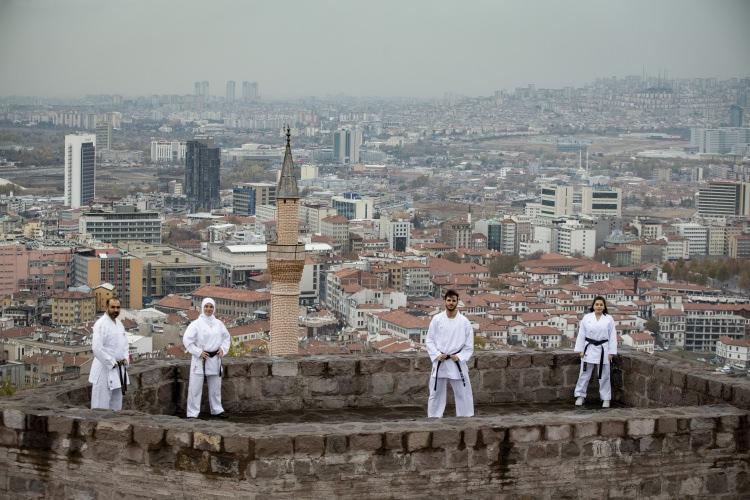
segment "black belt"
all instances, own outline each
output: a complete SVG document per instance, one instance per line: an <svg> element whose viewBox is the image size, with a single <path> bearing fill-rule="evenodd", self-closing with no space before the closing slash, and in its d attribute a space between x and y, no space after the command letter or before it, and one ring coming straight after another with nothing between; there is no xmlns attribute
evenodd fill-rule
<svg viewBox="0 0 750 500"><path fill-rule="evenodd" d="M599 346L603 345L603 344L608 342L608 339L598 340L594 340L587 337L585 338L586 344L583 353L583 358L585 358L586 351L590 345ZM598 379L600 380L602 376L602 367L604 360L604 350L602 347L600 357L599 372ZM583 361L583 371L586 372L586 363L587 362Z"/></svg>
<svg viewBox="0 0 750 500"><path fill-rule="evenodd" d="M117 365L119 379L121 383L121 394L125 395L127 388L127 381L128 381L126 364L125 364L124 360L120 360L122 361L117 361Z"/></svg>
<svg viewBox="0 0 750 500"><path fill-rule="evenodd" d="M202 359L203 363L204 383L207 383L206 366L206 359L204 358ZM205 352L211 358L212 358L219 354L220 350L220 349L212 352L206 351L202 351ZM221 378L223 374L223 368L220 361L220 368L219 377Z"/></svg>
<svg viewBox="0 0 750 500"><path fill-rule="evenodd" d="M444 360L438 360L436 369L435 374L435 381L434 390L437 390L437 384L438 374L441 364ZM464 388L466 386L465 379L462 370L460 366L460 360L455 362L458 369ZM460 352L460 350L455 353L450 355L445 359L452 359L451 356L456 355Z"/></svg>

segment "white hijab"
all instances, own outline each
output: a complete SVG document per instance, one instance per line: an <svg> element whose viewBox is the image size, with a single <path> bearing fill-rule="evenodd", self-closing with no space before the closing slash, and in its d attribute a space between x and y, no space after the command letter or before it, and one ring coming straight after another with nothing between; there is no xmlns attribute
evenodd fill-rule
<svg viewBox="0 0 750 500"><path fill-rule="evenodd" d="M200 318L204 321L209 325L213 325L213 323L216 319L215 314L216 316L216 307L215 303L213 299L208 297L204 298L201 304L201 309ZM206 304L210 304L214 306L214 313L208 317L204 312L204 308Z"/></svg>

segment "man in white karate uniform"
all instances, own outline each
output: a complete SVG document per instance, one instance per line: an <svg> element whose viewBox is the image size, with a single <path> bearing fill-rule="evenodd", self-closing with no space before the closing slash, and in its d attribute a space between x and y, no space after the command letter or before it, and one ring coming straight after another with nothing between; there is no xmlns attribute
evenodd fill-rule
<svg viewBox="0 0 750 500"><path fill-rule="evenodd" d="M129 363L129 346L126 332L121 322L118 318L120 311L120 301L116 298L108 298L106 305L107 309L105 314L98 319L93 326L92 349L94 356L88 381L92 384L91 409L109 409L117 411L122 409L123 384L127 388L128 378L126 367Z"/></svg>
<svg viewBox="0 0 750 500"><path fill-rule="evenodd" d="M445 310L434 316L430 323L426 340L427 351L433 363L429 386L428 417L442 418L447 398L447 382L450 381L454 396L457 416L474 416L473 395L466 362L472 357L474 341L473 329L469 320L457 310L459 297L457 291L449 290L444 294Z"/></svg>

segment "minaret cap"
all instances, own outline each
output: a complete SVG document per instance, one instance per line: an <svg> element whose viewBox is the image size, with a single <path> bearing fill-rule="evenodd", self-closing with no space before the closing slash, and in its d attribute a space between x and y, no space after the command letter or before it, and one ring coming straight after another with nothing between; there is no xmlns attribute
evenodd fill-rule
<svg viewBox="0 0 750 500"><path fill-rule="evenodd" d="M290 141L291 143L291 136L290 129L287 125L286 135L287 139L285 153L279 181L277 188L277 198L298 199L299 195L295 173L295 169L292 157Z"/></svg>

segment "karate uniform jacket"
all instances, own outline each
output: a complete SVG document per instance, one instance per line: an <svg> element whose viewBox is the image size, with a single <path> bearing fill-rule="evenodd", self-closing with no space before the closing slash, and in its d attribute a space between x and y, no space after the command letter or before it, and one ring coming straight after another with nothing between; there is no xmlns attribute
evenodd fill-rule
<svg viewBox="0 0 750 500"><path fill-rule="evenodd" d="M468 319L459 312L451 320L444 311L433 317L430 323L426 339L426 345L429 356L432 361L432 368L431 377L435 377L438 364L437 358L441 353L449 355L456 353L461 363L461 370L466 378L468 371L466 364L473 354L474 346L474 338L473 329ZM461 378L457 365L452 359L448 358L441 363L437 376L440 378L457 379Z"/></svg>
<svg viewBox="0 0 750 500"><path fill-rule="evenodd" d="M602 349L603 351L603 360L604 364L609 364L609 360L608 355L617 355L617 339L615 323L610 314L603 314L598 321L594 313L592 312L585 315L581 321L577 338L574 350L576 352L586 352L583 361L587 363L599 364L602 357ZM608 340L603 344L599 346L591 344L586 350L586 337L596 341L603 340Z"/></svg>
<svg viewBox="0 0 750 500"><path fill-rule="evenodd" d="M183 335L183 343L187 351L192 354L191 369L192 374L204 375L203 368L204 364L200 356L203 351L210 352L214 352L220 348L226 356L229 349L231 337L223 322L215 318L209 320L202 315L190 324ZM218 355L206 360L205 365L206 375L220 375L221 359Z"/></svg>
<svg viewBox="0 0 750 500"><path fill-rule="evenodd" d="M129 346L126 331L118 317L113 321L106 312L95 323L93 327L92 346L94 357L89 376L89 382L93 384L101 383L105 376L110 390L116 389L121 387L119 371L116 365L118 360L129 360Z"/></svg>

